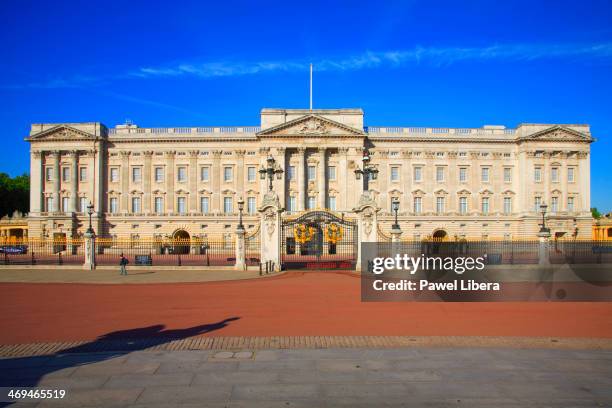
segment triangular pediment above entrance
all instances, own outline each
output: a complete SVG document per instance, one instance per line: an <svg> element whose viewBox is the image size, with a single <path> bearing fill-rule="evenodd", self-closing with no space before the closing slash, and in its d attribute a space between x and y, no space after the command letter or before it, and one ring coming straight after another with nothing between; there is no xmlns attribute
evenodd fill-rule
<svg viewBox="0 0 612 408"><path fill-rule="evenodd" d="M362 129L357 129L319 115L310 114L264 130L256 134L259 136L271 137L282 136L295 136L306 137L310 136L319 137L339 137L366 136Z"/></svg>
<svg viewBox="0 0 612 408"><path fill-rule="evenodd" d="M594 141L591 135L562 125L555 125L546 129L524 136L519 139L522 141L566 141L585 142L589 143Z"/></svg>
<svg viewBox="0 0 612 408"><path fill-rule="evenodd" d="M55 141L66 140L70 141L73 140L79 141L88 140L93 141L98 139L100 137L93 134L66 124L60 124L34 134L25 140L32 141L42 141L51 140Z"/></svg>

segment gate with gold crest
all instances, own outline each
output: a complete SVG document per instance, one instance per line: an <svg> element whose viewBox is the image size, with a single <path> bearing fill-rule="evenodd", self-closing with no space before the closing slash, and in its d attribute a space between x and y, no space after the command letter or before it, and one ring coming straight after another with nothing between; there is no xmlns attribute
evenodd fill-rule
<svg viewBox="0 0 612 408"><path fill-rule="evenodd" d="M282 262L285 269L354 269L357 257L357 222L324 210L313 210L294 217L288 217L282 220L281 255Z"/></svg>

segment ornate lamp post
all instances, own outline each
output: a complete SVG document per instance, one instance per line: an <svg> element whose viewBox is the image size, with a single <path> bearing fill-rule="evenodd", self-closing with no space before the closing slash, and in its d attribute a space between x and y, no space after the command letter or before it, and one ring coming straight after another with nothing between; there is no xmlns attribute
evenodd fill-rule
<svg viewBox="0 0 612 408"><path fill-rule="evenodd" d="M92 217L94 210L93 212L94 207L91 201L87 207L87 213L89 217L89 225L87 230L85 231L92 236L95 234L95 233L92 226Z"/></svg>
<svg viewBox="0 0 612 408"><path fill-rule="evenodd" d="M239 214L239 222L237 228L237 229L242 230L244 230L243 219L242 221L244 205L244 201L242 197L240 197L237 202L238 206Z"/></svg>
<svg viewBox="0 0 612 408"><path fill-rule="evenodd" d="M276 175L277 179L281 179L283 171L271 155L266 159L267 165L265 168L262 166L259 171L260 176L261 180L265 180L267 176L269 182L269 191L273 191L273 183L274 175Z"/></svg>
<svg viewBox="0 0 612 408"><path fill-rule="evenodd" d="M540 211L542 215L542 222L541 227L539 233L542 234L550 234L550 229L546 227L545 221L545 217L547 209L548 206L545 204L541 204L540 207Z"/></svg>
<svg viewBox="0 0 612 408"><path fill-rule="evenodd" d="M368 183L370 176L372 180L376 180L377 178L378 171L375 166L370 164L370 156L368 152L364 151L362 159L363 164L361 169L357 168L354 172L358 181L363 175L363 187L364 193L368 193L369 189Z"/></svg>
<svg viewBox="0 0 612 408"><path fill-rule="evenodd" d="M398 221L398 214L400 203L399 199L398 198L394 198L392 202L392 209L394 213L394 224L392 225L392 229L399 230L400 228Z"/></svg>

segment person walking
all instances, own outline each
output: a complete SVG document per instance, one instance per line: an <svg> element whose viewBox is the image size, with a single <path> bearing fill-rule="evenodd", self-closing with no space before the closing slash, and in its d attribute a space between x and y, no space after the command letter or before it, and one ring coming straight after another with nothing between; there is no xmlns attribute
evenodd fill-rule
<svg viewBox="0 0 612 408"><path fill-rule="evenodd" d="M120 258L120 264L119 262L120 268L120 275L127 275L126 265L129 263L128 259L125 257L123 253L121 253Z"/></svg>

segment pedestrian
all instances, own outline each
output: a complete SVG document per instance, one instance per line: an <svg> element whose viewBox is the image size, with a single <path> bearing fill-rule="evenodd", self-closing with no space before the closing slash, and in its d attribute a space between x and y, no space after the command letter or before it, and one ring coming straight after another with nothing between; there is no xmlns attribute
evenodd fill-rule
<svg viewBox="0 0 612 408"><path fill-rule="evenodd" d="M129 263L128 259L125 257L123 253L121 253L120 258L120 264L119 262L120 268L120 275L127 275L126 265Z"/></svg>

